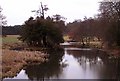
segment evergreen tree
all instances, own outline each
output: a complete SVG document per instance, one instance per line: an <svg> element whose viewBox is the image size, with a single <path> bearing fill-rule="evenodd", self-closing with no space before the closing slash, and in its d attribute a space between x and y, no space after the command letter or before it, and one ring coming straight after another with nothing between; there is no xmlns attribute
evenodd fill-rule
<svg viewBox="0 0 120 81"><path fill-rule="evenodd" d="M55 22L49 17L48 17L45 19L44 19L40 17L38 17L35 19L32 17L30 17L25 23L22 28L22 33L20 39L28 44L28 45L33 46L37 46L42 47L40 46L44 47L42 46L47 47L53 47L57 45L59 45L59 43L63 42L63 38L62 31L61 32L57 26L56 28Z"/></svg>

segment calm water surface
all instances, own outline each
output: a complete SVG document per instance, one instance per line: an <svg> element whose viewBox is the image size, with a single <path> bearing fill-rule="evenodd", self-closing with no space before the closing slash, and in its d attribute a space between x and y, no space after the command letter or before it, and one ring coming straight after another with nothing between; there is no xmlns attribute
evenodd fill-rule
<svg viewBox="0 0 120 81"><path fill-rule="evenodd" d="M114 60L111 60L109 56L104 52L99 50L86 48L64 48L64 52L55 52L52 54L56 53L57 54L64 53L62 57L61 55L61 58L56 58L58 57L51 58L50 62L38 65L30 65L23 69L21 71L18 75L11 79L28 79L32 80L37 79L115 79L119 77L120 77L119 74L120 73L118 61Z"/></svg>

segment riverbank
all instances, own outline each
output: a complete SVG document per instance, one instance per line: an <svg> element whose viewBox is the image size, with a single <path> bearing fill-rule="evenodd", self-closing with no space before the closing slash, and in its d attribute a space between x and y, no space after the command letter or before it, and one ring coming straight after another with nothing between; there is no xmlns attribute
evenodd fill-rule
<svg viewBox="0 0 120 81"><path fill-rule="evenodd" d="M119 58L120 56L120 48L114 48L112 49L106 49L105 51L109 52L107 53L114 57L117 58Z"/></svg>
<svg viewBox="0 0 120 81"><path fill-rule="evenodd" d="M2 52L2 78L8 77L12 77L16 75L17 75L18 72L25 66L32 63L33 65L33 63L35 64L38 63L36 64L41 63L42 63L46 61L47 61L47 54L45 54L39 51L28 51L26 50L18 51L6 49L3 49Z"/></svg>
<svg viewBox="0 0 120 81"><path fill-rule="evenodd" d="M19 73L21 69L25 67L26 65L39 63L39 64L44 62L48 60L47 57L49 56L46 54L42 53L41 48L37 49L39 48L33 48L27 47L23 44L16 43L12 44L10 44L6 43L8 44L3 44L2 57L2 78L9 77L13 77L17 75L17 73ZM108 52L106 53L111 55L111 56L115 55L116 58L116 54L118 58L120 55L120 49L107 49L103 48L102 50ZM38 50L40 51L35 51ZM31 50L33 51L30 51Z"/></svg>

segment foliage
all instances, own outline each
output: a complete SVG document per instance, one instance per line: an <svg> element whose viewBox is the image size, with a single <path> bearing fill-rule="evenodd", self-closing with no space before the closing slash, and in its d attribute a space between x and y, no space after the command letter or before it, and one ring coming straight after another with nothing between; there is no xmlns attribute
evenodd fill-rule
<svg viewBox="0 0 120 81"><path fill-rule="evenodd" d="M7 18L2 14L2 10L3 10L0 5L0 26L6 25L7 23L5 22L8 22L4 19Z"/></svg>
<svg viewBox="0 0 120 81"><path fill-rule="evenodd" d="M99 39L100 37L101 39L102 35L100 27L98 24L99 21L98 20L94 18L95 19L91 18L87 18L85 17L83 21L79 20L81 21L75 21L71 23L67 24L67 30L68 28L67 32L69 35L70 36L75 40L82 42L84 45L84 42L89 43L90 43L90 40L94 40L95 37Z"/></svg>
<svg viewBox="0 0 120 81"><path fill-rule="evenodd" d="M55 26L55 22L49 17L48 17L45 19L38 17L35 19L32 17L28 19L25 23L22 28L22 31L20 39L28 44L28 45L33 46L37 46L42 47L40 46L49 47L53 47L59 45L60 42L63 42L63 39L62 32L59 30L60 29Z"/></svg>
<svg viewBox="0 0 120 81"><path fill-rule="evenodd" d="M58 14L54 15L53 15L52 19L54 19L52 20L56 22L55 23L56 27L57 27L61 30L64 35L66 31L66 29L65 22L66 18Z"/></svg>
<svg viewBox="0 0 120 81"><path fill-rule="evenodd" d="M100 13L101 18L100 16L101 20L102 22L102 20L106 22L105 25L107 29L106 30L106 37L105 35L106 40L106 42L107 40L110 45L114 44L120 46L120 36L119 38L120 34L120 1L116 2L112 1L114 2L101 2L100 7L101 15Z"/></svg>

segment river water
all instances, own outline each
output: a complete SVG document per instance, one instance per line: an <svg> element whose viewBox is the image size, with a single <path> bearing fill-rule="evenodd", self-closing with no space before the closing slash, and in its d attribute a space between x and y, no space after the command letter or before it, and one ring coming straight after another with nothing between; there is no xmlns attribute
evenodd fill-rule
<svg viewBox="0 0 120 81"><path fill-rule="evenodd" d="M87 48L74 48L70 47L68 48L64 48L64 51L62 52L53 52L54 56L58 54L63 53L61 57L58 58L58 57L51 58L51 61L47 63L45 63L38 65L30 65L21 70L19 74L18 72L18 75L12 78L6 78L9 79L26 79L33 80L38 79L36 80L43 79L118 79L116 78L120 77L120 71L118 61L116 60L111 59L106 53L106 52L100 50Z"/></svg>

